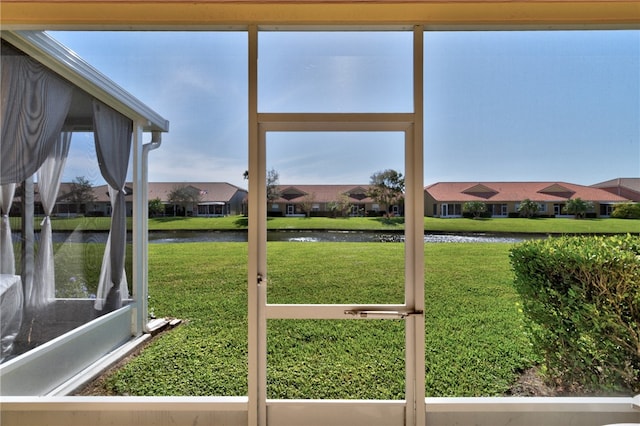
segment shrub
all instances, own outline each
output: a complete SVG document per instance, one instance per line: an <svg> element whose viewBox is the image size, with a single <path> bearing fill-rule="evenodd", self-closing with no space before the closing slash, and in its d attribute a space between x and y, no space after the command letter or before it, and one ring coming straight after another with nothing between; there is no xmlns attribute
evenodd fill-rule
<svg viewBox="0 0 640 426"><path fill-rule="evenodd" d="M487 207L485 203L480 201L468 201L463 204L463 212L466 217L476 218L480 218L487 211Z"/></svg>
<svg viewBox="0 0 640 426"><path fill-rule="evenodd" d="M587 213L592 211L594 207L593 202L583 200L579 197L567 200L566 204L563 210L569 214L573 214L576 219L585 218ZM595 217L595 215L591 217Z"/></svg>
<svg viewBox="0 0 640 426"><path fill-rule="evenodd" d="M529 199L524 199L520 204L517 209L521 217L525 217L530 218L536 217L537 214L540 208L539 204Z"/></svg>
<svg viewBox="0 0 640 426"><path fill-rule="evenodd" d="M534 240L519 244L511 250L510 257L515 274L514 285L521 297L530 335L534 348L544 360L548 378L573 391L595 392L640 391L640 238L634 235L604 237L566 237L542 240Z"/></svg>
<svg viewBox="0 0 640 426"><path fill-rule="evenodd" d="M612 218L629 219L640 219L640 203L632 204L634 203L625 203L623 204L619 204L615 206L613 211L611 215Z"/></svg>

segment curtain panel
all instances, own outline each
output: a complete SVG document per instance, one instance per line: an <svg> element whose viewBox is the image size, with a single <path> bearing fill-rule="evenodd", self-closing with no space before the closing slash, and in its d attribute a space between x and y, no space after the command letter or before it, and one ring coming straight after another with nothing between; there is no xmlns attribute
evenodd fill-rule
<svg viewBox="0 0 640 426"><path fill-rule="evenodd" d="M126 249L126 219L125 184L130 155L132 140L133 124L131 120L101 102L94 100L93 105L94 134L96 150L101 173L113 192L111 199L112 209L111 227L109 235L109 242L105 250L106 254L103 263L109 265L108 272L101 275L94 307L98 310L109 310L116 309L122 306L122 300L127 296L121 287L126 288L126 275L124 269Z"/></svg>
<svg viewBox="0 0 640 426"><path fill-rule="evenodd" d="M2 210L2 215L0 227L0 274L4 274L15 275L15 259L11 234L11 229L9 219L9 211L13 201L15 190L15 183L10 183L12 184L0 185L0 206Z"/></svg>
<svg viewBox="0 0 640 426"><path fill-rule="evenodd" d="M3 214L0 235L2 246L1 251L2 259L0 267L3 274L15 274L15 261L8 214L12 203L15 185L34 175L48 156L56 142L68 113L71 103L73 86L33 59L3 41L1 48L2 62L0 82L0 123L1 127L0 142L0 185L2 185L2 206Z"/></svg>
<svg viewBox="0 0 640 426"><path fill-rule="evenodd" d="M70 107L73 89L71 85L33 59L2 43L1 91L1 103L0 107L1 121L0 156L2 163L0 169L0 184L18 183L35 174L48 155L61 130Z"/></svg>
<svg viewBox="0 0 640 426"><path fill-rule="evenodd" d="M71 138L71 132L62 132L49 155L37 172L38 185L41 201L45 216L41 224L40 243L36 257L33 281L25 283L25 306L27 310L36 310L49 304L55 297L55 275L51 220L50 216L55 205L65 163L68 155Z"/></svg>

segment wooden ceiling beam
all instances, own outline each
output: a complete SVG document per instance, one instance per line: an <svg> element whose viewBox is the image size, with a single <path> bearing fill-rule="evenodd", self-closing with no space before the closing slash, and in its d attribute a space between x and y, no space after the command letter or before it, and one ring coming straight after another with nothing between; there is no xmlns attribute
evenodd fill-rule
<svg viewBox="0 0 640 426"><path fill-rule="evenodd" d="M619 27L638 28L640 24L640 2L635 0L601 0L597 1L561 0L496 1L492 0L389 1L357 0L292 1L204 0L185 1L167 0L142 0L134 1L112 0L2 0L0 22L4 29L238 29L251 25L278 28L282 26L359 27L376 26L402 27L418 24L437 29L462 27L471 29L492 27L547 28Z"/></svg>

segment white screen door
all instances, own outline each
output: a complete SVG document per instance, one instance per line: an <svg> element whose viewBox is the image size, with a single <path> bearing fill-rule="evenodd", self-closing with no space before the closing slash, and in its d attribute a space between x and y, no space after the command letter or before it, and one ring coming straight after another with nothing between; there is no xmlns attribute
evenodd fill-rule
<svg viewBox="0 0 640 426"><path fill-rule="evenodd" d="M257 29L253 28L249 34L250 71L249 192L249 273L248 277L249 307L248 317L249 327L249 425L270 426L295 424L303 417L308 425L310 417L317 415L320 423L330 421L352 424L424 425L424 266L423 209L422 84L422 30L416 29L414 35L414 91L418 94L414 113L257 113ZM267 244L267 200L266 196L267 146L271 135L288 132L372 132L399 135L404 153L405 188L404 213L404 248L397 263L404 266L400 279L401 297L394 296L389 304L383 295L371 299L367 297L344 301L338 295L306 301L298 299L288 304L287 297L270 292L270 272L286 273L287 266L277 263L277 250ZM404 388L398 392L399 398L392 400L375 399L367 401L321 399L308 400L302 390L299 399L294 396L289 399L270 399L269 392L277 387L278 372L269 355L286 358L286 348L273 348L269 339L276 333L305 334L299 330L316 326L323 322L361 324L391 328L397 332L390 342L376 342L381 348L371 347L372 351L398 344L398 337L404 345L394 353L403 359L397 362L404 367ZM349 332L340 332L332 339L340 340L336 346L343 350L349 343ZM303 368L306 361L298 363L294 360L280 368ZM364 370L355 370L344 374L362 375ZM349 386L350 381L346 380L343 385ZM301 385L314 386L312 382ZM280 349L280 355L272 355Z"/></svg>

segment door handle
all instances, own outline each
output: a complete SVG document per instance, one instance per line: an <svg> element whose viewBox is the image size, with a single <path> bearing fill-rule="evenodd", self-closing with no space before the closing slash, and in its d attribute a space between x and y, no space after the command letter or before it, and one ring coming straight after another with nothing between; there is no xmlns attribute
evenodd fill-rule
<svg viewBox="0 0 640 426"><path fill-rule="evenodd" d="M404 319L410 316L415 315L423 315L423 311L396 311L374 310L344 310L345 315L349 315L360 318L375 319Z"/></svg>

